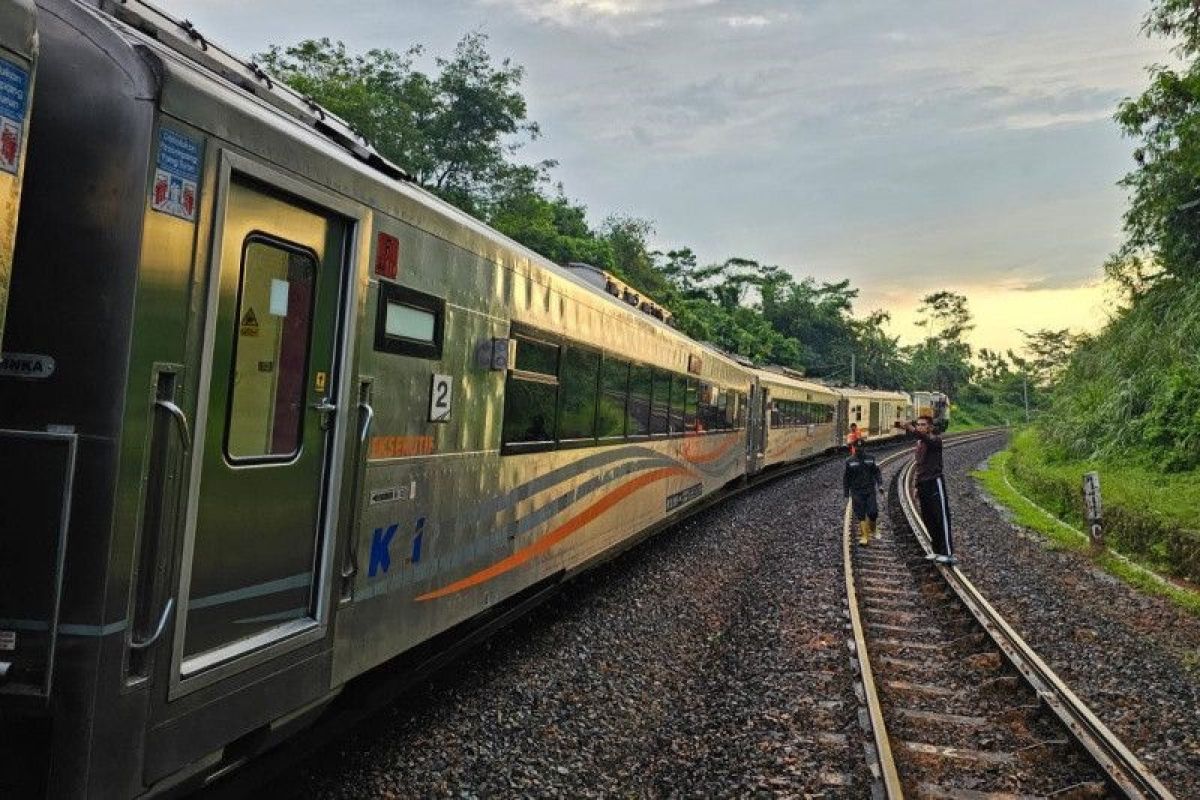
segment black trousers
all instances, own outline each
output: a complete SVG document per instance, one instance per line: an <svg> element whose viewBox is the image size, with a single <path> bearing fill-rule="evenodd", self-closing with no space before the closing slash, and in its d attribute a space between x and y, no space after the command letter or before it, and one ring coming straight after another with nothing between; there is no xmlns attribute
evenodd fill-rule
<svg viewBox="0 0 1200 800"><path fill-rule="evenodd" d="M948 556L953 554L951 519L949 504L943 476L939 476L932 479L920 481L916 483L920 513L931 538L934 552Z"/></svg>
<svg viewBox="0 0 1200 800"><path fill-rule="evenodd" d="M878 508L874 488L866 492L852 492L851 496L853 512L855 518L860 521L867 520L875 521L878 516Z"/></svg>

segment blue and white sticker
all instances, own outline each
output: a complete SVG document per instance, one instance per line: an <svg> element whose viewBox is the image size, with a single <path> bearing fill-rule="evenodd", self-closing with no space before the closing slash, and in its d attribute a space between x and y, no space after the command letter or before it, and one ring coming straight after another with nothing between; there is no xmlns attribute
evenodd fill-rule
<svg viewBox="0 0 1200 800"><path fill-rule="evenodd" d="M27 70L4 59L0 59L0 170L15 174L18 170L22 147L22 141L28 98L29 74Z"/></svg>
<svg viewBox="0 0 1200 800"><path fill-rule="evenodd" d="M167 128L161 128L159 134L159 143L154 184L151 195L151 207L155 210L193 222L196 214L198 183L201 164L201 145L197 140Z"/></svg>

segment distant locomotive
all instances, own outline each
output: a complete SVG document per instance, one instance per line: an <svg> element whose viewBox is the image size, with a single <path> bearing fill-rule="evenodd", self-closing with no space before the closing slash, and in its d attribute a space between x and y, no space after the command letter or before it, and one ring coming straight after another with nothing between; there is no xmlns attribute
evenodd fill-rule
<svg viewBox="0 0 1200 800"><path fill-rule="evenodd" d="M353 678L495 608L563 580L756 475L839 447L851 419L880 437L913 406L904 393L838 389L751 367L677 333L656 310L540 258L413 185L338 119L139 0L90 2L0 0L0 67L20 71L28 99L37 54L37 93L16 174L26 169L3 346L7 354L0 384L0 795L131 797L198 783L271 745L308 721ZM3 183L5 228L19 196Z"/></svg>

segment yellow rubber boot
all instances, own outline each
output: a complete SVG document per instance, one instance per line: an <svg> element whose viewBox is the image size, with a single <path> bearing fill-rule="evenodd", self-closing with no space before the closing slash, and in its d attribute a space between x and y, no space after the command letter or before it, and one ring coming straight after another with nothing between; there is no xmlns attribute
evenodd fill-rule
<svg viewBox="0 0 1200 800"><path fill-rule="evenodd" d="M870 539L871 525L870 520L863 520L859 522L860 534L860 544L865 545L869 544Z"/></svg>

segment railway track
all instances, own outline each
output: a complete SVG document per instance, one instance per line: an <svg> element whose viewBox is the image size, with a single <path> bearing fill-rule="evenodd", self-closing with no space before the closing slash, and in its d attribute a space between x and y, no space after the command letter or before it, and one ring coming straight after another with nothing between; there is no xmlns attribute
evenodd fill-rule
<svg viewBox="0 0 1200 800"><path fill-rule="evenodd" d="M907 796L961 800L1022 800L1035 797L1075 798L1116 797L1167 799L1173 797L1018 636L956 567L938 565L924 558L931 546L912 499L912 461L901 468L892 483L889 521L867 548L852 545L850 506L845 513L843 549L854 658L861 677L862 716L871 731L878 795L893 800ZM991 432L947 440L947 448L995 434ZM881 465L901 459L907 454L895 454L881 460Z"/></svg>

